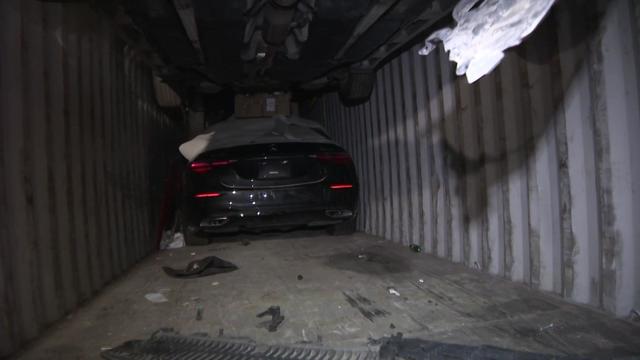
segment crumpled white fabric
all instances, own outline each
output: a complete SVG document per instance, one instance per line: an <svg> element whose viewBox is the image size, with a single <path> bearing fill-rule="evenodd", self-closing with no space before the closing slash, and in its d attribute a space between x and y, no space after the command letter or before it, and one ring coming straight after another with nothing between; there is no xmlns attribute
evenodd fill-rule
<svg viewBox="0 0 640 360"><path fill-rule="evenodd" d="M179 151L188 161L192 161L206 149L210 142L211 137L216 133L214 131L195 136L193 139L184 143L179 146Z"/></svg>
<svg viewBox="0 0 640 360"><path fill-rule="evenodd" d="M437 31L427 38L425 45L418 53L422 55L428 55L437 45L438 39L443 42L445 50L449 52L449 59L457 63L456 73L460 76L466 74L468 82L472 83L493 70L503 59L505 50L517 45L537 27L557 0L461 0L453 11L453 17L457 24L454 28L445 28ZM475 4L480 4L474 9Z"/></svg>

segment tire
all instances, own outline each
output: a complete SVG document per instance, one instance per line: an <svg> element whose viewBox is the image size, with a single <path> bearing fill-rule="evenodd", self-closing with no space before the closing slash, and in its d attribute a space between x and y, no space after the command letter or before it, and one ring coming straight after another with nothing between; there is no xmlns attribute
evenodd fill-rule
<svg viewBox="0 0 640 360"><path fill-rule="evenodd" d="M369 100L373 90L375 82L375 72L371 70L350 70L348 75L345 80L344 79L340 85L339 94L342 103L347 106L353 106L365 103Z"/></svg>
<svg viewBox="0 0 640 360"><path fill-rule="evenodd" d="M356 221L357 217L355 215L353 218L342 223L334 225L328 229L329 234L334 236L338 236L351 235L356 232Z"/></svg>

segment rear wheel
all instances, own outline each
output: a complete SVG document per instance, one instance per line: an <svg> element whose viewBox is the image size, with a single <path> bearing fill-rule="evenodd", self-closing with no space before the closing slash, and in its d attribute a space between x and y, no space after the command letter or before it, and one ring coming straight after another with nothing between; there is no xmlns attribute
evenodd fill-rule
<svg viewBox="0 0 640 360"><path fill-rule="evenodd" d="M356 232L356 221L357 217L355 215L353 218L342 223L334 225L328 229L330 235L338 236L341 235L350 235Z"/></svg>

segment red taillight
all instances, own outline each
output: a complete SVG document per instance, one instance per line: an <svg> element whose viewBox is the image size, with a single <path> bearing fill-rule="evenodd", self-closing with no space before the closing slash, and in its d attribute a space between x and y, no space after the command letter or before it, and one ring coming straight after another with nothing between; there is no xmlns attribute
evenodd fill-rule
<svg viewBox="0 0 640 360"><path fill-rule="evenodd" d="M206 193L200 193L195 195L194 197L197 198L213 198L221 196L221 194L219 193L213 192L210 192Z"/></svg>
<svg viewBox="0 0 640 360"><path fill-rule="evenodd" d="M352 160L348 153L322 153L316 154L310 157L315 158L320 161L333 163L336 164L351 164Z"/></svg>
<svg viewBox="0 0 640 360"><path fill-rule="evenodd" d="M229 165L235 162L235 160L213 160L215 161L207 162L201 161L190 163L190 167L193 172L200 174L206 173L210 171L215 167L224 166Z"/></svg>
<svg viewBox="0 0 640 360"><path fill-rule="evenodd" d="M190 164L190 166L191 170L196 173L201 174L201 173L205 173L211 170L212 168L211 164L204 162L194 162Z"/></svg>
<svg viewBox="0 0 640 360"><path fill-rule="evenodd" d="M213 167L220 166L225 166L230 164L236 161L232 160L215 160L217 161L212 161L211 164Z"/></svg>
<svg viewBox="0 0 640 360"><path fill-rule="evenodd" d="M349 189L353 188L353 185L351 184L332 184L331 186L330 184L330 189L336 190L337 189Z"/></svg>

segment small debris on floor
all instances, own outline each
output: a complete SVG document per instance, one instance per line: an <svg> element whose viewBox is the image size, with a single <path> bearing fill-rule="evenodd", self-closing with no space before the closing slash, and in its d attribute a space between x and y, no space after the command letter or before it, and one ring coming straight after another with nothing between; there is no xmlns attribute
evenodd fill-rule
<svg viewBox="0 0 640 360"><path fill-rule="evenodd" d="M423 279L419 279L418 282L420 283L424 283L424 280Z"/></svg>
<svg viewBox="0 0 640 360"><path fill-rule="evenodd" d="M391 294L396 296L400 296L400 294L397 289L396 289L392 287L388 287L387 289L390 295Z"/></svg>
<svg viewBox="0 0 640 360"><path fill-rule="evenodd" d="M250 245L250 242L247 240L242 240L241 243L242 246L246 246Z"/></svg>
<svg viewBox="0 0 640 360"><path fill-rule="evenodd" d="M211 285L214 286L218 286L219 284L219 282L212 282Z"/></svg>
<svg viewBox="0 0 640 360"><path fill-rule="evenodd" d="M149 301L155 303L161 303L168 302L168 299L161 293L147 293L146 295L145 293L145 298Z"/></svg>
<svg viewBox="0 0 640 360"><path fill-rule="evenodd" d="M185 247L185 242L183 233L178 232L172 233L172 231L165 231L159 246L161 250L165 250L176 249Z"/></svg>
<svg viewBox="0 0 640 360"><path fill-rule="evenodd" d="M210 256L202 259L193 261L188 264L185 269L179 270L167 267L163 267L164 272L171 277L182 278L195 278L234 271L238 269L236 265L214 256Z"/></svg>
<svg viewBox="0 0 640 360"><path fill-rule="evenodd" d="M422 250L421 246L415 244L411 244L410 246L409 244L409 248L413 251L417 253L423 252L422 251Z"/></svg>
<svg viewBox="0 0 640 360"><path fill-rule="evenodd" d="M360 260L365 261L367 261L369 258L367 254L358 254L357 258Z"/></svg>
<svg viewBox="0 0 640 360"><path fill-rule="evenodd" d="M193 252L189 254L192 256L195 256L196 254L197 253Z"/></svg>
<svg viewBox="0 0 640 360"><path fill-rule="evenodd" d="M279 306L270 306L269 309L257 315L258 319L266 316L270 316L272 317L270 321L267 321L260 324L260 327L267 327L269 332L275 332L283 321L284 321L285 317L281 315L281 311Z"/></svg>
<svg viewBox="0 0 640 360"><path fill-rule="evenodd" d="M297 280L303 280L303 277L300 273L297 277Z"/></svg>
<svg viewBox="0 0 640 360"><path fill-rule="evenodd" d="M203 317L203 313L204 309L202 306L198 306L198 308L196 310L196 321L201 321Z"/></svg>
<svg viewBox="0 0 640 360"><path fill-rule="evenodd" d="M550 324L540 327L539 330L540 332L548 330L553 328L554 326L555 328L555 324L554 323L550 323Z"/></svg>
<svg viewBox="0 0 640 360"><path fill-rule="evenodd" d="M390 329L395 329L396 327L392 322L390 325Z"/></svg>
<svg viewBox="0 0 640 360"><path fill-rule="evenodd" d="M104 351L110 350L113 348L111 347L101 347L101 349L99 350Z"/></svg>

